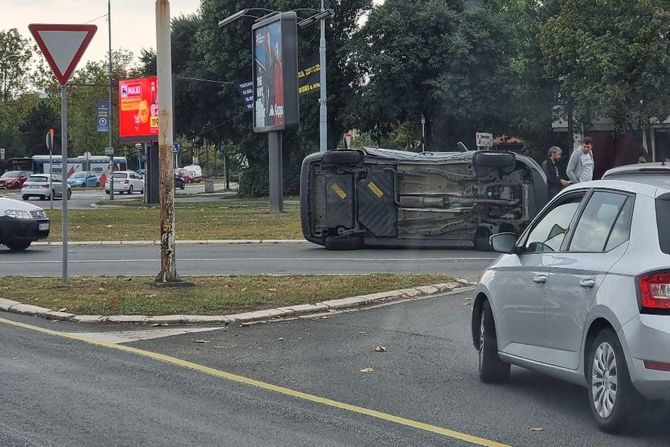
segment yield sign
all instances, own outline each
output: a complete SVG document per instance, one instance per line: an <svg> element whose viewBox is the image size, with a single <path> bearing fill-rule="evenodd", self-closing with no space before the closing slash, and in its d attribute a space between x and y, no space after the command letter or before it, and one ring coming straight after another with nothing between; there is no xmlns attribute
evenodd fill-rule
<svg viewBox="0 0 670 447"><path fill-rule="evenodd" d="M62 87L66 84L79 61L89 44L97 30L97 25L40 24L30 24L29 29L59 82Z"/></svg>

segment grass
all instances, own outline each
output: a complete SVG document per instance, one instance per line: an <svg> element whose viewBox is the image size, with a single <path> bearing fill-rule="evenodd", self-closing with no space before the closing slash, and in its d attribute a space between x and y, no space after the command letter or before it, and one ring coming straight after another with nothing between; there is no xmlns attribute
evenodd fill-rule
<svg viewBox="0 0 670 447"><path fill-rule="evenodd" d="M221 203L176 203L175 208L176 223L175 228L177 240L252 239L302 239L299 205L295 203L285 203L283 214L271 214L267 201L253 200L224 199ZM142 240L158 240L160 236L160 212L158 206L144 206L139 198L136 202L118 201L119 206L97 209L68 211L69 233L69 240L75 241L119 240L123 241ZM61 210L46 210L51 220L51 229L48 241L58 241L62 240Z"/></svg>
<svg viewBox="0 0 670 447"><path fill-rule="evenodd" d="M312 303L358 295L447 282L454 278L446 275L424 274L393 275L389 274L373 274L369 275L305 276L268 276L262 275L183 278L197 285L191 288L175 288L157 287L151 284L152 278L144 277L75 277L65 286L57 278L28 278L8 277L0 278L0 296L26 303L77 314L112 315L158 315L173 314L196 315L214 315L299 304Z"/></svg>

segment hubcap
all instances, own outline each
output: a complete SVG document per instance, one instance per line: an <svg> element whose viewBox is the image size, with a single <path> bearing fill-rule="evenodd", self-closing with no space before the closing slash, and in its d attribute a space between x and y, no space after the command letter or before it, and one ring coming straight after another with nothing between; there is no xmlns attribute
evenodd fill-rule
<svg viewBox="0 0 670 447"><path fill-rule="evenodd" d="M594 354L593 361L591 379L592 400L597 413L601 418L606 419L610 417L615 407L618 388L618 383L616 359L615 351L608 342L604 342L599 345Z"/></svg>

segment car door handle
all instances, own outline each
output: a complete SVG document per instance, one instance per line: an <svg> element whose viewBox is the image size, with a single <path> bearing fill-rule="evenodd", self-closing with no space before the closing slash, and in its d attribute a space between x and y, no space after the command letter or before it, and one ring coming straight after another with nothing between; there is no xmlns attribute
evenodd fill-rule
<svg viewBox="0 0 670 447"><path fill-rule="evenodd" d="M587 288L591 288L595 286L595 280L593 279L582 279L584 280L580 280L579 285L582 287Z"/></svg>
<svg viewBox="0 0 670 447"><path fill-rule="evenodd" d="M538 275L533 278L533 281L538 284L542 284L546 283L547 279L547 276L545 275Z"/></svg>

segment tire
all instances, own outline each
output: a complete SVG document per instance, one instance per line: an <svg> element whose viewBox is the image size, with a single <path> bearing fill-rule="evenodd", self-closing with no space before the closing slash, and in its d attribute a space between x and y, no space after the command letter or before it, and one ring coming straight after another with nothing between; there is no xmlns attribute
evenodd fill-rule
<svg viewBox="0 0 670 447"><path fill-rule="evenodd" d="M363 153L359 151L351 150L336 150L334 151L328 151L324 153L322 160L324 164L355 164L363 162Z"/></svg>
<svg viewBox="0 0 670 447"><path fill-rule="evenodd" d="M608 433L613 433L619 431L627 417L640 406L642 399L632 385L624 354L617 336L611 328L605 328L597 335L590 347L588 356L586 360L589 404L596 422L601 430Z"/></svg>
<svg viewBox="0 0 670 447"><path fill-rule="evenodd" d="M179 187L180 187L181 190L184 190L185 188L185 184L186 183L182 182Z"/></svg>
<svg viewBox="0 0 670 447"><path fill-rule="evenodd" d="M70 189L68 189L67 194L67 199L69 200L71 198L72 194L72 190Z"/></svg>
<svg viewBox="0 0 670 447"><path fill-rule="evenodd" d="M128 195L131 195L133 192L133 187L131 184L127 192Z"/></svg>
<svg viewBox="0 0 670 447"><path fill-rule="evenodd" d="M27 195L22 195L22 200L26 201L29 200L29 196Z"/></svg>
<svg viewBox="0 0 670 447"><path fill-rule="evenodd" d="M489 230L485 227L479 227L476 232L473 240L474 248L479 251L492 251L492 247L491 247L489 239L491 235Z"/></svg>
<svg viewBox="0 0 670 447"><path fill-rule="evenodd" d="M9 242L5 243L5 244L10 251L19 252L17 251L22 251L26 249L31 245L31 241L23 242L13 241L15 242Z"/></svg>
<svg viewBox="0 0 670 447"><path fill-rule="evenodd" d="M109 192L111 191L107 190L104 192L108 195L111 193Z"/></svg>
<svg viewBox="0 0 670 447"><path fill-rule="evenodd" d="M510 376L510 364L502 361L498 354L498 350L495 324L491 308L488 300L485 300L482 305L479 321L479 328L480 326L478 352L479 356L478 367L480 380L485 383L499 383L508 380Z"/></svg>
<svg viewBox="0 0 670 447"><path fill-rule="evenodd" d="M328 250L354 250L362 248L363 244L362 238L358 237L340 237L328 236L324 238L324 247Z"/></svg>
<svg viewBox="0 0 670 447"><path fill-rule="evenodd" d="M43 201L46 200L46 197L42 195L43 196L39 196L39 200Z"/></svg>
<svg viewBox="0 0 670 447"><path fill-rule="evenodd" d="M96 180L95 187L100 187L100 183L101 182L97 181Z"/></svg>

